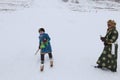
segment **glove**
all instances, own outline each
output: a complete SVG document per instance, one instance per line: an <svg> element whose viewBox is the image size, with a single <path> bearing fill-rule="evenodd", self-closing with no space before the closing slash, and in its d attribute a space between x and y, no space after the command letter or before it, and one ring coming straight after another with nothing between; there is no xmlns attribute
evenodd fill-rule
<svg viewBox="0 0 120 80"><path fill-rule="evenodd" d="M105 37L100 37L100 39L104 42L105 41Z"/></svg>
<svg viewBox="0 0 120 80"><path fill-rule="evenodd" d="M38 48L41 49L40 45Z"/></svg>
<svg viewBox="0 0 120 80"><path fill-rule="evenodd" d="M104 44L104 46L107 46L108 45L105 41Z"/></svg>

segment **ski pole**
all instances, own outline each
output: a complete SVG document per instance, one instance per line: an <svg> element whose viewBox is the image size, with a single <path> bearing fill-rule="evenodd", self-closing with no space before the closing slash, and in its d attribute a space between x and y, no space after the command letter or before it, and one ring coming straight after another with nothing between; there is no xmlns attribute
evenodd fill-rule
<svg viewBox="0 0 120 80"><path fill-rule="evenodd" d="M35 54L36 55L38 53L39 49L38 49Z"/></svg>

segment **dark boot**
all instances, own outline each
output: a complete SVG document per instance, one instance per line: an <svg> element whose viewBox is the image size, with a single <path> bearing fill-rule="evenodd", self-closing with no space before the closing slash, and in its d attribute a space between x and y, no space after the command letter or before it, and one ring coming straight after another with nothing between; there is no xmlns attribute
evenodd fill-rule
<svg viewBox="0 0 120 80"><path fill-rule="evenodd" d="M96 68L101 68L103 67L99 65L97 66L93 66Z"/></svg>
<svg viewBox="0 0 120 80"><path fill-rule="evenodd" d="M113 72L117 72L117 70L115 69L109 69Z"/></svg>

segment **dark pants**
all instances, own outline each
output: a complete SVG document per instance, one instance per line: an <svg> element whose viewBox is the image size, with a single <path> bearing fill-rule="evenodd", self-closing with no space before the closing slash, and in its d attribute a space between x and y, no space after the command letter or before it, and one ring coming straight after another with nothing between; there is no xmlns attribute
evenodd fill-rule
<svg viewBox="0 0 120 80"><path fill-rule="evenodd" d="M44 58L45 54L41 54L41 64L44 64ZM52 53L47 53L49 57L49 59L52 59Z"/></svg>

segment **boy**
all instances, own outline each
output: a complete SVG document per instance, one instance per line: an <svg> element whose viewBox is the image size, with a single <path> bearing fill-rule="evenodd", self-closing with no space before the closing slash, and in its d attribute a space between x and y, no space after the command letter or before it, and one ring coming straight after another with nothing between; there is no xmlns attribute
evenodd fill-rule
<svg viewBox="0 0 120 80"><path fill-rule="evenodd" d="M45 29L44 28L40 28L38 32L39 32L40 36L39 37L39 49L41 49L40 55L41 57L41 62L40 71L43 71L44 69L44 57L46 53L48 54L50 61L50 67L53 67L53 63L52 50L50 43L50 38L48 34L46 32L45 34Z"/></svg>

